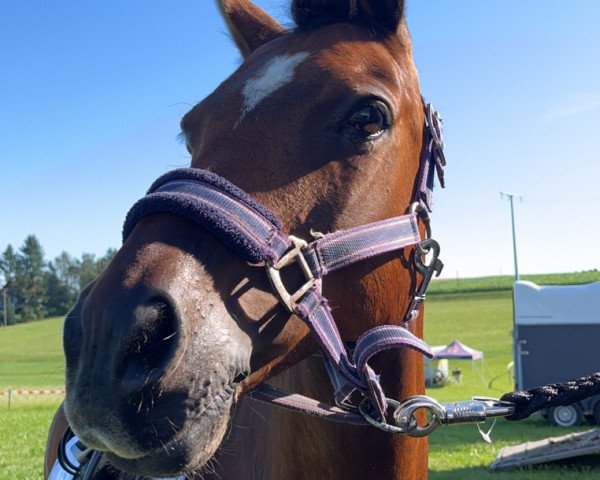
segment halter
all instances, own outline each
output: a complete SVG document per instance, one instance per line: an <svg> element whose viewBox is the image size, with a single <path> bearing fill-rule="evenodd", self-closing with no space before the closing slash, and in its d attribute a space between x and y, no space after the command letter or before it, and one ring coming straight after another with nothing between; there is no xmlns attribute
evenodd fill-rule
<svg viewBox="0 0 600 480"><path fill-rule="evenodd" d="M430 237L429 219L435 176L444 187L443 168L445 164L440 117L430 104L425 104L425 121L419 170L413 198L407 214L345 230L319 235L310 242L284 233L277 217L243 191L225 179L211 172L191 168L174 170L156 180L146 195L133 206L127 215L123 230L124 242L142 218L157 213L177 214L201 226L231 250L252 265L265 267L275 294L284 307L307 324L318 343L334 389L335 399L343 418L352 413L365 422L356 412L358 406L350 397L363 399L362 410L379 422L385 422L389 402L385 396L378 377L367 362L376 354L385 350L402 347L412 349L431 358L432 354L428 345L403 326L383 325L369 330L358 339L351 354L342 340L327 301L322 293L321 284L327 274L353 264L382 254L400 250L416 244L415 266L423 278L413 295L402 325L416 318L431 278L440 274L444 264L438 259L439 245L431 238L421 239L418 226L419 217L423 221ZM305 280L302 287L290 292L282 280L281 271L298 266ZM271 387L262 387L254 396L276 403L273 396L290 397L287 393L281 395ZM422 257L431 251L433 257L429 264L424 263ZM313 414L306 404L299 408Z"/></svg>
<svg viewBox="0 0 600 480"><path fill-rule="evenodd" d="M376 353L394 348L409 348L432 358L432 354L428 345L403 326L417 317L431 279L441 273L444 264L439 260L439 244L432 239L429 221L435 176L443 187L445 162L440 118L431 105L424 102L425 120L419 170L412 201L405 215L328 234L317 234L311 242L283 233L278 218L246 193L225 179L211 172L190 168L171 171L156 180L145 197L136 202L127 215L123 229L123 242L127 239L139 221L148 215L163 213L179 215L199 225L252 266L265 268L275 295L285 308L306 323L320 346L321 354L333 386L336 407L264 384L247 394L249 398L337 422L356 425L371 425L386 432L419 437L428 435L440 425L484 422L486 418L511 415L515 409L514 404L483 397L464 402L441 404L427 396L416 395L401 402L385 397L379 377L367 363ZM385 325L368 330L349 348L342 340L321 287L324 277L329 273L361 261L415 245L414 264L422 279L412 296L401 326ZM49 478L53 480L91 478L102 454L85 448L67 429L59 450L59 458ZM281 271L296 264L306 280L300 288L290 293L282 280ZM415 414L418 409L428 410L430 418L425 426L418 425ZM427 236L421 240L418 225L419 218L425 224ZM431 253L431 259L427 265L422 258Z"/></svg>

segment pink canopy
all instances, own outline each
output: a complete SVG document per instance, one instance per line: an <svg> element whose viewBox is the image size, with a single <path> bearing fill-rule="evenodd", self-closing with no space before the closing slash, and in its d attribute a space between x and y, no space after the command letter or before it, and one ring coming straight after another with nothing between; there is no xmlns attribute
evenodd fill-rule
<svg viewBox="0 0 600 480"><path fill-rule="evenodd" d="M483 352L472 348L465 345L457 340L445 346L432 346L433 359L456 359L479 360L483 359Z"/></svg>

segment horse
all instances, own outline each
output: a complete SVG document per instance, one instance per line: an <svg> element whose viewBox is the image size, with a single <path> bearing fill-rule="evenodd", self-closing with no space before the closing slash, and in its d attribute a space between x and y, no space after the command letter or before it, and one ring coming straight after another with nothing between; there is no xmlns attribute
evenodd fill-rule
<svg viewBox="0 0 600 480"><path fill-rule="evenodd" d="M427 439L390 434L373 428L333 423L255 402L246 395L265 381L331 404L333 391L317 343L307 324L279 303L263 270L247 263L199 224L172 213L160 212L140 218L107 268L82 291L64 326L67 392L63 410L56 414L54 432L69 425L85 445L104 453L94 478L173 477L237 479L426 479L428 465ZM191 166L224 177L281 219L281 230L304 239L406 214L417 190L426 118L402 0L293 0L291 10L296 27L288 29L248 0L218 0L218 5L244 61L215 91L190 110L181 121L182 136L191 155ZM343 342L355 342L370 328L402 323L421 276L414 265L415 247L411 246L334 271L322 281L322 290L332 307ZM371 365L388 397L402 399L425 392L422 356L409 348L378 353ZM418 338L423 334L423 309L404 326ZM49 438L46 466L53 464L57 439L55 432ZM293 271L285 282L303 282ZM418 232L425 237L426 225L419 220Z"/></svg>

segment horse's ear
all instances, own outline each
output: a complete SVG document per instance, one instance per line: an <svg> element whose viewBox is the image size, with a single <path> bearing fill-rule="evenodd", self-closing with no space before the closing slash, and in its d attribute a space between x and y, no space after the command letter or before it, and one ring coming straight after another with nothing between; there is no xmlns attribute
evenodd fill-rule
<svg viewBox="0 0 600 480"><path fill-rule="evenodd" d="M399 31L404 18L404 0L357 0L359 5L360 15L370 23L380 27L389 32L394 33Z"/></svg>
<svg viewBox="0 0 600 480"><path fill-rule="evenodd" d="M252 3L248 0L218 0L218 6L225 20L235 42L243 57L247 57L255 50L264 44L286 33L286 29L273 18L263 10Z"/></svg>

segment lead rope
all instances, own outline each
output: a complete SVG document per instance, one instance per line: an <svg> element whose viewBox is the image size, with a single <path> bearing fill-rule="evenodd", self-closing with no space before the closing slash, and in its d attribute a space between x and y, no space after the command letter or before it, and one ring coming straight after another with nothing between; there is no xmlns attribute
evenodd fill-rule
<svg viewBox="0 0 600 480"><path fill-rule="evenodd" d="M501 398L502 401L509 402L515 406L514 414L507 416L507 420L512 421L521 420L527 418L534 413L540 410L560 406L566 406L580 401L586 398L600 394L600 371L593 374L562 383L554 383L524 391L517 391L505 394Z"/></svg>

